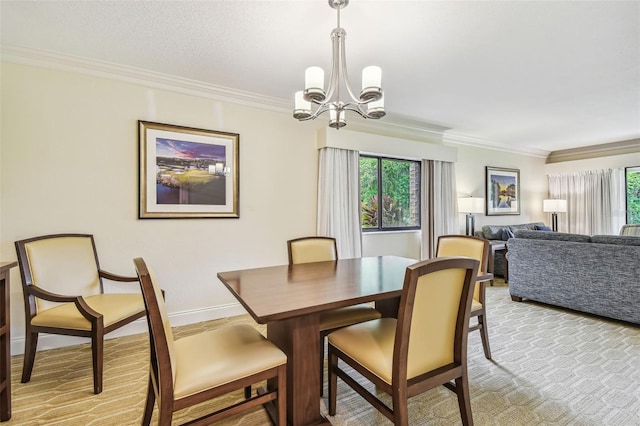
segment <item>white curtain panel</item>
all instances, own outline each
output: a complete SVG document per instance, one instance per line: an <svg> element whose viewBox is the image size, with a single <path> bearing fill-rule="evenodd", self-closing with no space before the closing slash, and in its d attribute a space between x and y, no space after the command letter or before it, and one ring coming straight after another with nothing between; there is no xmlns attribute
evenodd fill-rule
<svg viewBox="0 0 640 426"><path fill-rule="evenodd" d="M362 257L362 237L360 220L359 163L359 151L354 151L328 147L320 150L318 186L318 202L317 235L336 238L339 259Z"/></svg>
<svg viewBox="0 0 640 426"><path fill-rule="evenodd" d="M590 235L617 235L625 221L625 202L624 169L608 169L548 175L549 191L550 198L567 199L567 213L558 213L558 228L560 232L566 232Z"/></svg>
<svg viewBox="0 0 640 426"><path fill-rule="evenodd" d="M422 193L421 214L422 234L421 255L423 260L434 257L437 239L440 235L455 234L459 233L459 225L457 209L457 190L455 168L455 163L432 160L422 160Z"/></svg>

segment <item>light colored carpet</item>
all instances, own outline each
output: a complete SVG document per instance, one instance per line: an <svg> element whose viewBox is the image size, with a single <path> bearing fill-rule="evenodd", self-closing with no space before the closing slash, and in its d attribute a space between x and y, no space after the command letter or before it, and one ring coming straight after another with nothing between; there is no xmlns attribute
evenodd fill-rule
<svg viewBox="0 0 640 426"><path fill-rule="evenodd" d="M510 300L507 287L498 280L495 287L488 287L488 321L493 360L484 359L478 332L471 334L469 340L469 377L475 425L576 425L585 426L616 425L625 426L640 425L640 327L634 326L529 302L517 303ZM148 375L148 339L145 334L106 340L105 345L105 380L103 394L93 395L89 344L37 353L31 383L20 384L22 356L12 357L12 418L7 425L137 425L141 422ZM411 425L452 425L461 424L455 395L442 386L410 400ZM387 420L339 380L337 414L329 420L337 426L389 425ZM264 333L264 327L255 325L249 315L175 328L176 337L235 322L249 322ZM223 425L269 425L264 409L258 408L248 414L228 420ZM173 424L189 420L208 407L179 412ZM319 409L326 414L326 399L322 399ZM241 398L240 391L230 398Z"/></svg>

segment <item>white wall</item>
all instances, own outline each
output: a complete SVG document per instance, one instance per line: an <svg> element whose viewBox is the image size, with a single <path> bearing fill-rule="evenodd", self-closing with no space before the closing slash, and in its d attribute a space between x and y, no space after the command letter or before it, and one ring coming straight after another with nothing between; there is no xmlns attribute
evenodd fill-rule
<svg viewBox="0 0 640 426"><path fill-rule="evenodd" d="M215 276L218 271L287 263L286 239L315 233L317 164L316 125L302 125L283 114L133 85L115 81L32 67L2 63L2 226L1 243L3 260L16 259L13 241L42 234L69 232L94 233L102 268L118 273L135 275L132 258L142 255L156 271L167 294L168 310L187 322L238 314L243 310ZM240 219L137 220L137 160L138 150L137 119L238 133L240 137ZM12 273L11 300L12 337L14 341L25 335L20 278L15 267ZM146 328L144 321L140 321L140 332Z"/></svg>
<svg viewBox="0 0 640 426"><path fill-rule="evenodd" d="M458 161L456 165L457 185L459 196L477 196L486 198L485 181L485 166L519 169L521 202L520 207L521 211L519 215L486 216L485 214L476 214L475 226L477 231L482 225L508 225L541 221L549 224L550 220L542 210L542 200L547 196L547 180L544 170L544 158L535 157L493 150L468 147L459 147L458 156ZM461 233L465 232L465 222L464 215L460 214Z"/></svg>
<svg viewBox="0 0 640 426"><path fill-rule="evenodd" d="M155 269L167 294L167 304L174 325L239 314L245 312L215 276L217 272L243 268L287 263L286 239L316 233L317 131L326 125L325 120L303 123L293 120L289 114L146 87L142 85L31 66L2 63L1 83L0 196L0 254L3 260L16 260L14 241L42 234L69 232L94 233L103 268L121 274L134 274L132 259L141 255ZM137 220L138 143L137 120L143 120L236 133L240 133L240 219L195 219ZM478 217L478 223L518 223L541 219L537 206L546 192L546 179L542 173L542 159L490 150L459 146L457 167L459 191L484 195L484 165L520 168L523 214L518 216ZM420 232L399 232L383 234L365 234L364 255L392 254L420 258ZM24 321L19 272L14 268L11 275L12 354L23 351ZM78 342L69 337L45 337L40 340L39 349ZM140 321L126 327L120 334L146 331L146 322Z"/></svg>

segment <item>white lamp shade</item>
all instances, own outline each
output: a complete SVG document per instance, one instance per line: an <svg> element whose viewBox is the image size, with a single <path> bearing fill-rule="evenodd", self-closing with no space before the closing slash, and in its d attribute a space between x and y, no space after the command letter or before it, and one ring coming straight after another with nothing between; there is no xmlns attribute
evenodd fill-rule
<svg viewBox="0 0 640 426"><path fill-rule="evenodd" d="M567 201L560 199L547 199L543 201L543 211L549 213L562 213L567 212Z"/></svg>
<svg viewBox="0 0 640 426"><path fill-rule="evenodd" d="M381 86L381 68L377 66L368 66L363 69L362 74L362 89L371 88L369 87L380 88Z"/></svg>
<svg viewBox="0 0 640 426"><path fill-rule="evenodd" d="M458 198L458 213L484 213L484 198L478 197L464 197L462 198Z"/></svg>
<svg viewBox="0 0 640 426"><path fill-rule="evenodd" d="M322 68L316 66L310 67L306 69L305 74L305 89L309 90L310 89L324 89L324 72Z"/></svg>

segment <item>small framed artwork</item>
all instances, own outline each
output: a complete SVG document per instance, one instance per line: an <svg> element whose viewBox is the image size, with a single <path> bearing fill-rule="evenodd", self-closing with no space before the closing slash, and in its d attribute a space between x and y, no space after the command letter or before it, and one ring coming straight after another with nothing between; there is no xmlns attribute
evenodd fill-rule
<svg viewBox="0 0 640 426"><path fill-rule="evenodd" d="M520 215L520 202L519 169L514 169L492 167L486 166L486 216L497 215Z"/></svg>
<svg viewBox="0 0 640 426"><path fill-rule="evenodd" d="M143 121L138 121L139 139L139 218L239 218L239 134L193 128Z"/></svg>

